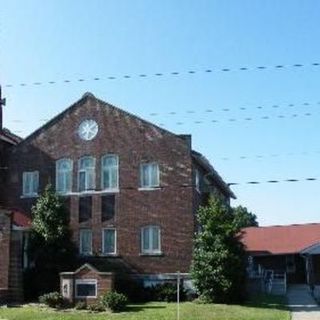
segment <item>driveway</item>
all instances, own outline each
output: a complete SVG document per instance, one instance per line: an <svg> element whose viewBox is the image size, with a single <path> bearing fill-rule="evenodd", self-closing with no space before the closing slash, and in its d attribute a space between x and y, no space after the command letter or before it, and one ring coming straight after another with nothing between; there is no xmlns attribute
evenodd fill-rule
<svg viewBox="0 0 320 320"><path fill-rule="evenodd" d="M287 293L287 297L288 305L292 313L292 320L320 320L320 308L319 306L310 294L309 287L305 285L294 285L289 287Z"/></svg>

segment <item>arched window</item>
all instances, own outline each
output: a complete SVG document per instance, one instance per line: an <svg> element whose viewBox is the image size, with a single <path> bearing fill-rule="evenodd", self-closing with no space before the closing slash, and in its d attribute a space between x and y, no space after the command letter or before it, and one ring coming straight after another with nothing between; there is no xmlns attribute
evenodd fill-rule
<svg viewBox="0 0 320 320"><path fill-rule="evenodd" d="M160 254L161 252L161 240L160 227L158 226L146 226L141 229L141 252L144 254Z"/></svg>
<svg viewBox="0 0 320 320"><path fill-rule="evenodd" d="M95 188L95 158L93 157L87 156L80 159L79 160L79 169L78 182L79 190L80 192L90 190L94 190Z"/></svg>
<svg viewBox="0 0 320 320"><path fill-rule="evenodd" d="M61 159L57 161L56 162L56 191L63 194L68 193L72 191L72 179L73 161L69 159Z"/></svg>
<svg viewBox="0 0 320 320"><path fill-rule="evenodd" d="M117 155L113 155L109 154L110 155L106 155L101 158L101 187L103 190L112 189L118 189L119 171L119 160Z"/></svg>

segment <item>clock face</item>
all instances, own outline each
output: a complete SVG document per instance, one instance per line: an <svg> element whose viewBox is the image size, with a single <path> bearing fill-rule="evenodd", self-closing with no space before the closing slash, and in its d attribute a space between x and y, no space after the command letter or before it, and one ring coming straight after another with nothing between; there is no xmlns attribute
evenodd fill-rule
<svg viewBox="0 0 320 320"><path fill-rule="evenodd" d="M85 120L79 125L78 132L80 138L87 141L91 140L97 135L98 131L98 125L95 121L90 119L91 120Z"/></svg>

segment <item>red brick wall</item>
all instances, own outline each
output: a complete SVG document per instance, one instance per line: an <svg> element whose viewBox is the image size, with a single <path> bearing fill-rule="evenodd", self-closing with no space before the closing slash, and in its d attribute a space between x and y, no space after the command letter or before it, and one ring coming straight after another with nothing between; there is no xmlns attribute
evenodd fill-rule
<svg viewBox="0 0 320 320"><path fill-rule="evenodd" d="M114 282L113 275L111 274L101 274L88 269L84 269L79 272L79 273L75 274L74 279L77 280L82 279L80 280L92 279L97 280L97 299L87 299L87 302L93 302L93 300L98 300L100 296L112 290L114 286ZM82 300L84 299L79 299Z"/></svg>
<svg viewBox="0 0 320 320"><path fill-rule="evenodd" d="M61 290L63 290L62 286L63 284L63 280L66 279L71 280L73 284L71 290L71 297L70 302L85 301L88 305L97 302L102 295L114 289L114 277L113 273L103 273L97 272L85 267L85 268L76 273L61 274L60 276ZM97 280L97 298L76 298L76 280Z"/></svg>
<svg viewBox="0 0 320 320"><path fill-rule="evenodd" d="M48 182L55 184L55 160L66 157L73 159L74 165L73 192L77 192L77 179L78 159L86 155L96 156L96 190L100 190L100 157L107 153L113 153L119 155L120 179L120 193L116 194L117 211L113 221L101 223L100 200L101 194L93 194L93 216L91 221L82 224L78 224L78 195L71 196L70 205L71 211L70 218L75 241L78 241L78 231L80 227L89 227L93 229L93 251L98 254L101 252L101 231L103 227L114 226L117 230L117 244L118 254L135 269L142 273L183 272L188 272L192 254L192 243L194 228L193 201L193 191L191 187L181 187L181 184L192 185L192 162L188 143L177 136L150 125L116 109L103 104L97 100L87 97L80 102L80 107L72 108L50 126L40 131L16 147L10 156L9 161L10 165L7 189L8 204L29 211L35 199L21 199L22 187L22 171L40 170L40 188L43 189ZM140 256L140 228L148 224L161 225L161 244L163 253L163 257L146 257ZM162 189L153 191L138 191L139 183L139 166L142 161L157 161L160 165ZM78 127L83 119L93 119L99 124L99 133L92 141L86 142L79 139L77 132Z"/></svg>
<svg viewBox="0 0 320 320"><path fill-rule="evenodd" d="M9 285L9 277L10 255L10 249L11 227L11 214L4 212L0 210L0 250L1 254L0 273L0 289L4 289L4 290L8 289Z"/></svg>

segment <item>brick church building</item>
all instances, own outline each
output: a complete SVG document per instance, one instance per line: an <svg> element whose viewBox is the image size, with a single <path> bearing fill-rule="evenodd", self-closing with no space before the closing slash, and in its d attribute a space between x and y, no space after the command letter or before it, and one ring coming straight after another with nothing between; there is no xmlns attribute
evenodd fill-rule
<svg viewBox="0 0 320 320"><path fill-rule="evenodd" d="M195 216L198 207L213 193L219 196L227 203L235 196L205 157L191 148L191 135L177 135L107 103L87 93L79 100L23 140L2 127L2 112L0 126L0 249L1 253L0 274L0 300L9 299L18 300L23 298L22 281L22 270L28 266L26 250L31 218L31 208L47 184L51 184L59 195L64 198L68 208L73 239L77 246L80 258L88 262L97 261L125 266L128 272L140 278L146 285L170 278L179 270L183 274L188 274L192 257L193 239L197 227Z"/></svg>

